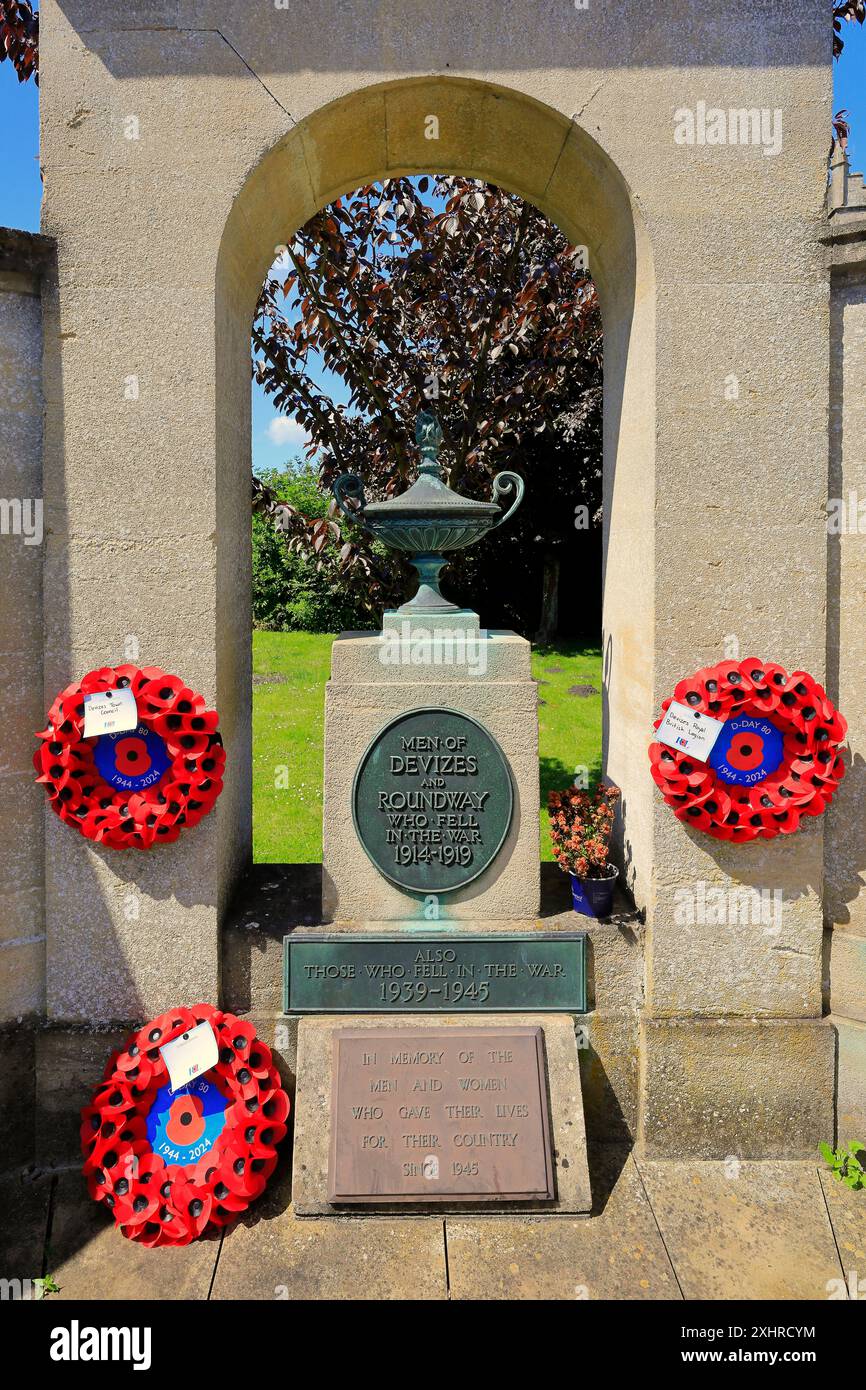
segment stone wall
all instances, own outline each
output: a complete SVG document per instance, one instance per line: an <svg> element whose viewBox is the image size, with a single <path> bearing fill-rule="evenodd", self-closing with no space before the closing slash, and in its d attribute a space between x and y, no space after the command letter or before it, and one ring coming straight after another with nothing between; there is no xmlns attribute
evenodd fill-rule
<svg viewBox="0 0 866 1390"><path fill-rule="evenodd" d="M42 686L42 342L40 281L54 250L48 238L2 229L0 236L0 528L0 653L2 660L0 718L3 734L0 762L0 824L3 828L3 854L0 860L0 1024L44 1011L45 942L43 885L44 807L33 784L34 732L45 725Z"/></svg>

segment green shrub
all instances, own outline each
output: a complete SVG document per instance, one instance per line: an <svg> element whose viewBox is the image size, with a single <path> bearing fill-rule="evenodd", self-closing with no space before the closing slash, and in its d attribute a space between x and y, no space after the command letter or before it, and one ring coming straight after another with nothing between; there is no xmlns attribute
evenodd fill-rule
<svg viewBox="0 0 866 1390"><path fill-rule="evenodd" d="M270 517L254 514L252 520L253 621L255 628L272 631L302 631L325 633L372 626L370 619L348 591L339 569L339 551L337 545L327 545L319 557L290 547L287 536L278 531ZM297 460L288 464L285 471L274 469L262 470L259 476L278 497L310 516L325 516L330 498L319 488L316 468Z"/></svg>
<svg viewBox="0 0 866 1390"><path fill-rule="evenodd" d="M833 1176L854 1190L866 1189L866 1147L859 1140L851 1140L847 1146L843 1145L835 1150L826 1142L820 1143L819 1149Z"/></svg>

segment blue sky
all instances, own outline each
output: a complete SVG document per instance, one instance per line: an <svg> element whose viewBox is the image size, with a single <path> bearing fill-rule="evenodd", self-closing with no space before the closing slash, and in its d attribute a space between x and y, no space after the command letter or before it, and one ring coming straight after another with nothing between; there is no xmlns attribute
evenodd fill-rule
<svg viewBox="0 0 866 1390"><path fill-rule="evenodd" d="M38 160L38 90L32 82L19 84L9 62L0 64L0 225L36 231L39 227L41 188ZM852 169L862 171L866 165L866 27L847 23L843 28L845 47L841 58L834 66L834 111L847 108L852 127L849 149ZM258 387L253 387L253 461L256 468L279 466L298 451L303 441L292 421L277 417L273 407ZM345 391L334 389L335 400L345 401Z"/></svg>

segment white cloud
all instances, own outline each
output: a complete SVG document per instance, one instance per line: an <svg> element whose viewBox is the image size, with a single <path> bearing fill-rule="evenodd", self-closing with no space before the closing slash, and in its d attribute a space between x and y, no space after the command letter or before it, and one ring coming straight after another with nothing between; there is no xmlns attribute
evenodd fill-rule
<svg viewBox="0 0 866 1390"><path fill-rule="evenodd" d="M267 427L267 436L271 443L278 446L286 446L297 449L304 448L309 441L309 434L297 420L286 416L278 415L273 417Z"/></svg>
<svg viewBox="0 0 866 1390"><path fill-rule="evenodd" d="M276 257L269 270L268 276L283 279L291 267L291 263L287 249L282 249Z"/></svg>

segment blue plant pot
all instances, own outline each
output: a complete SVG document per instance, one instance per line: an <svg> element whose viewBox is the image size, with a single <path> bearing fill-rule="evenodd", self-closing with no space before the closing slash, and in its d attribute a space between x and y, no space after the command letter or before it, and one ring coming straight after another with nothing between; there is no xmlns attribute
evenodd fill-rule
<svg viewBox="0 0 866 1390"><path fill-rule="evenodd" d="M583 879L570 873L574 911L580 914L599 919L607 917L611 913L619 870L614 867L612 872L607 878Z"/></svg>

